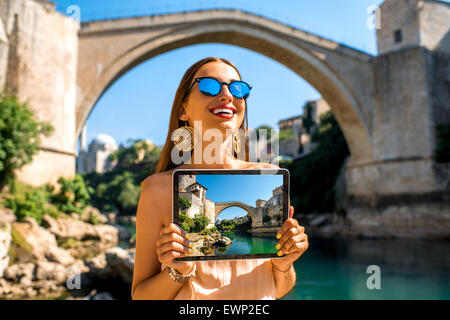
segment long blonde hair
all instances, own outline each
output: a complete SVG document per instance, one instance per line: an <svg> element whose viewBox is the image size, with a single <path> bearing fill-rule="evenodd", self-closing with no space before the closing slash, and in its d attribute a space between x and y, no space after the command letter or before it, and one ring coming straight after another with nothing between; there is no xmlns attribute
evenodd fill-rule
<svg viewBox="0 0 450 320"><path fill-rule="evenodd" d="M237 68L232 63L225 59L216 57L208 57L194 63L184 74L176 92L172 107L167 138L156 168L155 173L158 173L170 170L178 166L171 161L171 152L174 144L171 140L172 132L178 128L184 126L184 121L178 119L179 117L182 105L186 100L188 96L187 91L197 71L205 64L211 62L221 62L229 65L235 69L241 80L242 78ZM244 147L245 157L245 161L249 161L248 138L247 132L248 128L247 109L247 100L245 103L245 111L244 118L240 127L245 134ZM236 159L237 156L233 150L233 155ZM191 157L193 151L191 149Z"/></svg>

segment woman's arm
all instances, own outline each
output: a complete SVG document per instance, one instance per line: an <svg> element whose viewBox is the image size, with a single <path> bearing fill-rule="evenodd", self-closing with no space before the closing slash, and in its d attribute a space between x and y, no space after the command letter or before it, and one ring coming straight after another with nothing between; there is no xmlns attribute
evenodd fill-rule
<svg viewBox="0 0 450 320"><path fill-rule="evenodd" d="M277 238L279 241L276 247L279 256L285 255L283 258L271 259L275 282L277 288L276 291L276 298L280 298L290 291L294 285L296 280L296 274L292 263L295 261L307 250L309 245L307 236L304 232L305 228L299 225L297 220L293 218L294 208L289 205L289 218L284 222L282 227L277 233Z"/></svg>
<svg viewBox="0 0 450 320"><path fill-rule="evenodd" d="M296 279L296 273L292 263L284 268L280 268L276 266L272 263L272 267L276 288L276 298L278 299L282 297L288 293L293 287L295 283Z"/></svg>
<svg viewBox="0 0 450 320"><path fill-rule="evenodd" d="M161 237L160 231L164 226L165 221L164 216L169 209L164 207L167 201L167 194L165 195L160 179L152 180L153 176L146 179L142 184L142 189L138 204L136 222L136 249L132 288L132 299L173 299L184 284L176 282L170 279L166 269L161 272L161 264L158 258L156 244L157 240ZM191 265L184 264L176 269L181 273L188 274L191 270Z"/></svg>

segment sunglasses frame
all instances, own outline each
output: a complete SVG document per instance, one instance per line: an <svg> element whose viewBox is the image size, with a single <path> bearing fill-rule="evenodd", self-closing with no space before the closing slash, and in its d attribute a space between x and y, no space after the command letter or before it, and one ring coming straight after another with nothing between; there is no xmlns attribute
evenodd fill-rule
<svg viewBox="0 0 450 320"><path fill-rule="evenodd" d="M223 82L213 77L198 77L200 78L195 78L194 82L191 84L187 92L188 95L195 83L199 82L203 79L212 79L218 82L221 86L219 92L215 95L208 94L204 92L199 89L200 92L205 95L210 96L217 96L221 91L223 87L223 85L227 85L228 89L233 96L234 98L241 99L247 99L249 95L252 88L252 86L248 83L244 81L240 80L236 80L228 83L229 82ZM230 86L232 84L236 82L240 82L243 83L248 86L249 90L248 94L240 98L236 97L233 93L231 93Z"/></svg>

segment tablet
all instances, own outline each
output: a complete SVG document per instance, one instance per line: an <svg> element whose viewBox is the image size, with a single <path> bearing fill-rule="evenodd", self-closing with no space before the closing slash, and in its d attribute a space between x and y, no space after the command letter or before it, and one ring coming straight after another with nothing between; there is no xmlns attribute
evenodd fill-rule
<svg viewBox="0 0 450 320"><path fill-rule="evenodd" d="M275 235L288 217L289 207L289 171L285 169L175 169L172 176L173 180L172 216L173 221L189 234L190 241L193 245L192 253L174 260L179 261L194 261L240 259L281 258L286 255L278 256L276 247L278 240Z"/></svg>

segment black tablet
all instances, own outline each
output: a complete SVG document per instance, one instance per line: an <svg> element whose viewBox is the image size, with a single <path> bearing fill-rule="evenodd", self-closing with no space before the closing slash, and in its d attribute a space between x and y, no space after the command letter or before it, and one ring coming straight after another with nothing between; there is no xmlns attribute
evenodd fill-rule
<svg viewBox="0 0 450 320"><path fill-rule="evenodd" d="M189 234L190 241L193 245L192 252L184 257L176 258L176 261L191 261L243 259L278 258L284 257L276 255L278 251L275 247L278 242L275 235L288 217L289 209L289 171L285 169L244 169L240 170L220 169L176 169L173 173L173 221Z"/></svg>

